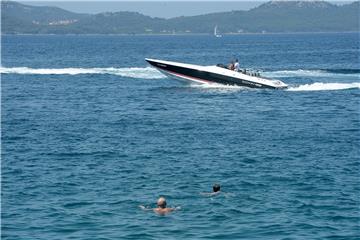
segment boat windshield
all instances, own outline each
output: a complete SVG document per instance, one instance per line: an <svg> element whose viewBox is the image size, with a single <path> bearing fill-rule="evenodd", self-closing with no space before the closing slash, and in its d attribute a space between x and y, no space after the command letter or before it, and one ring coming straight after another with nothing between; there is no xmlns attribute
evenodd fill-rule
<svg viewBox="0 0 360 240"><path fill-rule="evenodd" d="M239 72L250 76L258 76L259 78L260 74L259 72L255 70L247 69L243 68L245 69L239 69ZM229 69L229 67L224 64L220 63L215 66L220 67L225 69Z"/></svg>

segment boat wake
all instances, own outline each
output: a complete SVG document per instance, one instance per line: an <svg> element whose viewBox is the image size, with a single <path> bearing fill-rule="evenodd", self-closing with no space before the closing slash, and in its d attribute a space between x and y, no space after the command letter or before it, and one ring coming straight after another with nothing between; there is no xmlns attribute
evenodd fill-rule
<svg viewBox="0 0 360 240"><path fill-rule="evenodd" d="M237 90L248 89L250 88L239 86L231 85L227 85L215 83L205 83L203 84L192 84L189 86L196 88L213 89L222 89Z"/></svg>
<svg viewBox="0 0 360 240"><path fill-rule="evenodd" d="M115 75L119 76L132 78L151 79L158 79L165 78L165 76L155 69L150 67L138 68L139 67L119 68L115 68L111 67L107 68L40 68L40 69L24 67L16 67L10 68L4 67L0 67L0 74L18 74L41 75L68 75L91 74L106 74Z"/></svg>
<svg viewBox="0 0 360 240"><path fill-rule="evenodd" d="M296 70L290 70L270 71L266 71L262 73L265 76L272 78L293 77L325 77L329 78L336 77L360 77L360 69L328 69L322 70L324 69L314 70L307 70L300 69Z"/></svg>
<svg viewBox="0 0 360 240"><path fill-rule="evenodd" d="M300 85L295 87L290 87L287 89L285 90L290 91L323 91L336 90L355 89L360 89L360 82L346 83L328 83L316 82L316 83Z"/></svg>
<svg viewBox="0 0 360 240"><path fill-rule="evenodd" d="M215 92L219 93L223 93L236 92L244 90L249 90L250 88L239 86L230 85L226 85L215 83L206 83L202 84L198 83L199 84L194 83L189 85L191 88L195 88L207 91Z"/></svg>
<svg viewBox="0 0 360 240"><path fill-rule="evenodd" d="M126 77L137 78L154 79L167 78L157 70L151 67L132 67L116 68L112 67L102 68L40 68L18 67L0 67L0 73L5 74L21 74L44 75L67 75L90 74L108 74L121 76ZM290 70L270 71L266 71L262 73L264 76L272 78L291 77L327 77L352 76L360 78L360 69L340 69L318 70L307 70L299 69L297 70Z"/></svg>
<svg viewBox="0 0 360 240"><path fill-rule="evenodd" d="M356 89L360 89L360 82L346 83L331 83L315 82L317 83L299 85L295 86L290 86L284 91L294 91L292 92L299 91L333 91L337 90ZM219 84L213 83L215 84L191 84L190 86L195 88L206 89L210 89L226 91L233 91L250 90L250 88L238 86L226 85Z"/></svg>
<svg viewBox="0 0 360 240"><path fill-rule="evenodd" d="M0 67L0 74L17 74L40 75L68 75L91 74L106 74L119 76L123 77L145 79L162 79L167 77L157 70L151 67L145 67L141 68L139 67L117 68L112 67L104 68L41 68L15 67L10 68L4 67ZM339 70L288 70L269 72L264 72L264 75L274 77L290 77L299 76L324 77L344 75L349 76L355 76L360 77L360 71L354 70L341 69ZM306 84L295 86L291 86L285 91L326 91L333 90L356 89L360 89L360 83L358 82L347 83L329 82L314 82L316 83ZM207 89L217 89L231 91L237 91L247 89L246 87L234 86L214 83L212 84L191 84L191 87Z"/></svg>

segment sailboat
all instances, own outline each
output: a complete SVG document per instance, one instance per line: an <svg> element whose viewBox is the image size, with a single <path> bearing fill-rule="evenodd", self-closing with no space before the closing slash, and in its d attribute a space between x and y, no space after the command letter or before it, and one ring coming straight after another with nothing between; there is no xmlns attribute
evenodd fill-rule
<svg viewBox="0 0 360 240"><path fill-rule="evenodd" d="M222 35L218 34L217 31L217 24L214 29L214 36L217 37L222 37Z"/></svg>

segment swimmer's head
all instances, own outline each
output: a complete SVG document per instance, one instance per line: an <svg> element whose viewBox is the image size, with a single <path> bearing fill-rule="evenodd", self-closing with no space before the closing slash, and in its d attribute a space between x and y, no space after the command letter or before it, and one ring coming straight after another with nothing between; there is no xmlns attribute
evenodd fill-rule
<svg viewBox="0 0 360 240"><path fill-rule="evenodd" d="M166 208L166 203L167 205L166 200L164 197L160 197L157 202L157 206L160 208Z"/></svg>
<svg viewBox="0 0 360 240"><path fill-rule="evenodd" d="M214 184L213 187L213 192L219 192L220 190L220 185L218 184Z"/></svg>

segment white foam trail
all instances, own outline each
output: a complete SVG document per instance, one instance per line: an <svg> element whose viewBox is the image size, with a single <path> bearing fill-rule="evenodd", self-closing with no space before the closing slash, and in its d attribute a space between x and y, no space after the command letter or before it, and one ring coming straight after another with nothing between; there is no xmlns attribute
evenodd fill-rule
<svg viewBox="0 0 360 240"><path fill-rule="evenodd" d="M244 89L244 87L231 85L227 85L215 83L205 83L203 84L191 84L191 87L199 88L214 89L233 89L237 90L240 89Z"/></svg>
<svg viewBox="0 0 360 240"><path fill-rule="evenodd" d="M360 74L358 73L346 73L348 74L342 73L337 73L329 72L322 70L307 70L300 69L296 70L287 70L268 72L264 72L262 73L263 75L268 77L275 78L280 77L278 78L285 77L335 77L344 76L359 77L360 79Z"/></svg>
<svg viewBox="0 0 360 240"><path fill-rule="evenodd" d="M135 78L150 79L156 79L165 78L165 76L155 69L150 67L140 68L136 67L124 68L112 68L114 67L106 68L43 68L39 69L24 67L14 67L12 68L0 67L0 73L5 74L22 74L45 75L67 75L90 74L108 74L120 76L125 77Z"/></svg>
<svg viewBox="0 0 360 240"><path fill-rule="evenodd" d="M190 87L201 89L212 92L223 93L235 92L243 90L249 88L242 87L240 86L226 85L215 83L205 83L203 84L191 84Z"/></svg>
<svg viewBox="0 0 360 240"><path fill-rule="evenodd" d="M291 87L286 90L289 91L322 91L337 90L352 89L356 89L356 88L360 89L360 82L348 83L327 83L317 82L319 83L306 84L295 87Z"/></svg>

